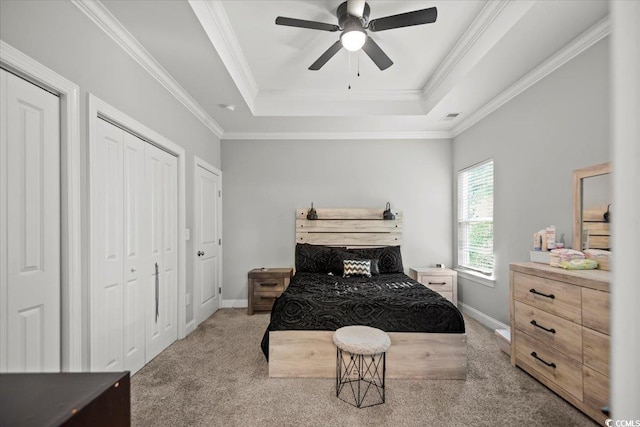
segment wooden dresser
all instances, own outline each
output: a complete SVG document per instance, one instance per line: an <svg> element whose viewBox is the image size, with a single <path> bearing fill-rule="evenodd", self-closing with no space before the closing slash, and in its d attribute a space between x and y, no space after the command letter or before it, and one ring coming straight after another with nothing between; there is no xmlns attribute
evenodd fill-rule
<svg viewBox="0 0 640 427"><path fill-rule="evenodd" d="M457 306L457 272L454 270L443 268L410 268L410 277L443 296Z"/></svg>
<svg viewBox="0 0 640 427"><path fill-rule="evenodd" d="M293 272L293 268L277 268L261 269L257 268L250 271L248 275L248 314L252 314L256 311L270 311L275 301L289 285Z"/></svg>
<svg viewBox="0 0 640 427"><path fill-rule="evenodd" d="M607 418L600 410L609 403L609 272L600 270L570 271L535 263L515 263L510 265L511 362L513 366L518 366L602 425Z"/></svg>

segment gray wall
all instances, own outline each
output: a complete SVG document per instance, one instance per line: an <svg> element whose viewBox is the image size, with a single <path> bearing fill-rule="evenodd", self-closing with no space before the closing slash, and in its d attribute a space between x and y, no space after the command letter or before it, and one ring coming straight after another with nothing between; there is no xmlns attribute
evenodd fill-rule
<svg viewBox="0 0 640 427"><path fill-rule="evenodd" d="M511 262L528 261L533 232L551 224L557 225L559 235L564 232L566 245L571 245L572 192L572 170L609 160L609 51L607 38L574 59L456 138L453 145L454 175L461 169L488 158L494 158L495 187L494 198L494 242L496 258L496 280L494 289L461 277L459 281L459 299L464 303L504 323L509 323L508 291L509 287L508 269Z"/></svg>
<svg viewBox="0 0 640 427"><path fill-rule="evenodd" d="M193 170L193 155L197 156L220 168L220 141L177 100L168 92L87 17L68 1L1 1L0 3L0 38L11 45L78 85L81 91L80 96L82 158L86 160L88 148L86 137L87 112L86 107L87 93L92 93L126 114L183 147L186 151L186 203L186 226L191 228L193 199L192 192ZM83 163L83 235L88 236L86 216L88 211L87 165ZM187 242L187 292L192 293L192 252L190 242ZM193 317L192 305L186 309L188 321ZM82 266L88 265L86 259ZM83 274L87 277L85 268Z"/></svg>
<svg viewBox="0 0 640 427"><path fill-rule="evenodd" d="M315 207L362 207L383 208L387 201L404 213L404 222L402 252L405 268L432 265L440 261L450 266L452 259L451 229L452 225L452 153L450 140L392 140L262 141L223 140L222 149L224 179L223 216L224 300L247 300L247 272L256 267L286 267L294 265L295 232L295 208L309 206L313 200Z"/></svg>

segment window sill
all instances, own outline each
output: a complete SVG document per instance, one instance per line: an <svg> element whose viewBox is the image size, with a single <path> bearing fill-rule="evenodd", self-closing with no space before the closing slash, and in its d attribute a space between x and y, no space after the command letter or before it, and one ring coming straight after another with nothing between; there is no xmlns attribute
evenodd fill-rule
<svg viewBox="0 0 640 427"><path fill-rule="evenodd" d="M496 281L495 276L488 276L472 271L464 269L458 267L454 269L458 272L458 276L463 278L480 284L494 289Z"/></svg>

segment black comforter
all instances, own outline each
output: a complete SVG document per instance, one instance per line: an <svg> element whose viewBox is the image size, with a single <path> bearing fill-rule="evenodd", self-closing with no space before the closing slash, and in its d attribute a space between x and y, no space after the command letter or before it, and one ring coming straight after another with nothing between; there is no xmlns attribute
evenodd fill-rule
<svg viewBox="0 0 640 427"><path fill-rule="evenodd" d="M314 273L297 273L292 279L288 288L275 302L271 314L271 320L262 340L261 347L268 360L269 332L280 330L335 330L341 327L351 325L366 325L390 332L465 333L465 327L462 315L449 301L402 273L384 274L367 278L362 277L346 278Z"/></svg>

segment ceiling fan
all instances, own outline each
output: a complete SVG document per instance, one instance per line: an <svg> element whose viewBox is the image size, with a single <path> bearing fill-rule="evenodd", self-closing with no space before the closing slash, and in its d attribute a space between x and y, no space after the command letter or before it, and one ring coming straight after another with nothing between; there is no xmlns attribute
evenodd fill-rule
<svg viewBox="0 0 640 427"><path fill-rule="evenodd" d="M380 70L384 70L393 65L392 61L367 33L367 30L374 32L435 22L437 18L437 8L435 7L369 20L370 6L365 0L348 0L339 5L337 11L338 25L278 16L275 23L280 25L333 32L341 31L340 40L337 41L327 50L310 66L308 70L319 70L343 47L350 51L356 51L362 49L372 60Z"/></svg>

